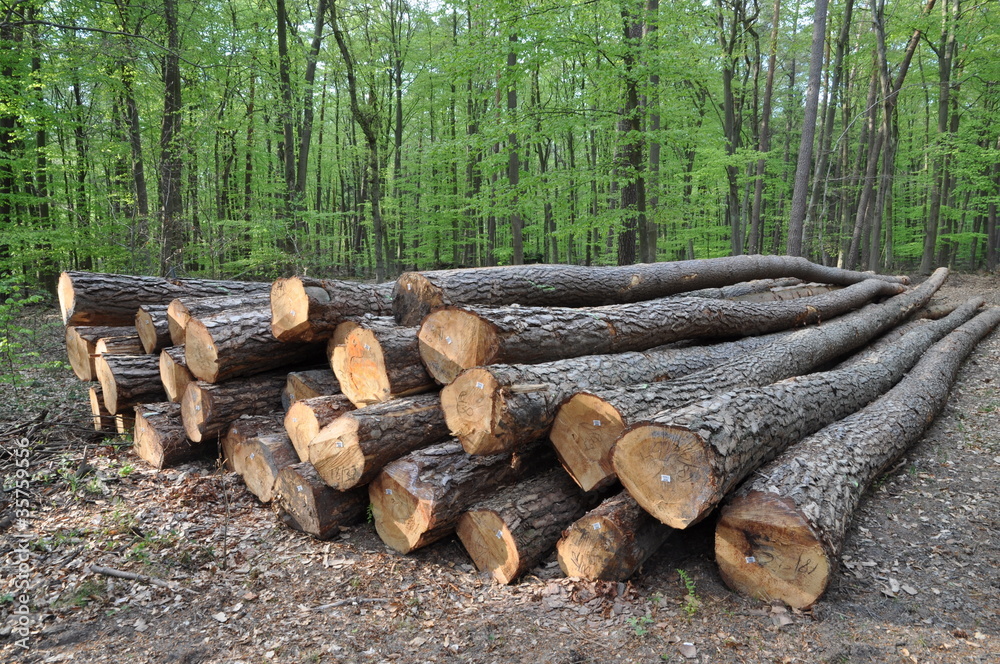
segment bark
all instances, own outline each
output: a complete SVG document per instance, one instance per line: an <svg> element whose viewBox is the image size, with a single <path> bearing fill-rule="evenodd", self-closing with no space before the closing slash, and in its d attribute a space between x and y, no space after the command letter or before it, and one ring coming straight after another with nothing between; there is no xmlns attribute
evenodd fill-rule
<svg viewBox="0 0 1000 664"><path fill-rule="evenodd" d="M699 298L664 298L638 303L581 309L517 307L472 307L445 309L430 314L421 326L419 334L421 357L431 376L442 384L451 383L461 371L473 367L514 361L529 364L593 354L639 351L682 339L764 334L825 320L859 307L878 296L897 294L906 289L901 284L872 279L828 294L792 301L761 304Z"/></svg>
<svg viewBox="0 0 1000 664"><path fill-rule="evenodd" d="M93 325L134 326L136 312L142 304L169 304L173 299L181 297L203 297L243 293L266 293L269 286L263 283L190 279L165 279L157 277L136 276L82 272L62 272L57 289L62 318L65 325Z"/></svg>
<svg viewBox="0 0 1000 664"><path fill-rule="evenodd" d="M182 416L186 433L191 440L198 442L211 439L223 434L232 422L244 415L260 415L270 413L280 408L280 397L285 379L284 373L274 372L219 384L214 384L198 381L189 384L181 400Z"/></svg>
<svg viewBox="0 0 1000 664"><path fill-rule="evenodd" d="M183 345L185 341L186 327L191 318L198 318L207 317L217 313L240 309L267 307L269 302L269 294L262 291L253 293L230 296L226 295L209 297L183 297L172 300L168 305L167 315L169 331L173 345Z"/></svg>
<svg viewBox="0 0 1000 664"><path fill-rule="evenodd" d="M741 299L752 295L770 292L772 288L802 285L802 280L792 277L787 277L778 279L756 279L718 288L709 288L686 292L682 295L689 297L703 297L717 299Z"/></svg>
<svg viewBox="0 0 1000 664"><path fill-rule="evenodd" d="M308 444L308 458L328 485L341 490L345 490L368 483L388 464L416 450L446 440L449 434L437 393L397 399L352 411L328 423Z"/></svg>
<svg viewBox="0 0 1000 664"><path fill-rule="evenodd" d="M331 365L339 380L343 391L358 407L433 390L437 387L421 362L416 327L399 327L391 317L376 317L364 321L347 336L340 352L331 357Z"/></svg>
<svg viewBox="0 0 1000 664"><path fill-rule="evenodd" d="M160 380L169 402L179 403L189 383L196 380L187 367L184 346L172 346L161 351L159 358L159 370Z"/></svg>
<svg viewBox="0 0 1000 664"><path fill-rule="evenodd" d="M465 453L457 441L449 441L411 453L386 465L369 485L369 492L376 529L383 541L395 550L405 554L452 534L462 513L471 505L503 486L513 483L539 467L537 461L516 455L504 454L485 456L472 456Z"/></svg>
<svg viewBox="0 0 1000 664"><path fill-rule="evenodd" d="M336 377L330 369L316 369L288 373L286 384L282 394L282 404L286 411L297 401L323 396L335 395L340 393L340 385Z"/></svg>
<svg viewBox="0 0 1000 664"><path fill-rule="evenodd" d="M595 496L586 496L563 471L557 468L500 490L485 500L471 507L460 519L456 527L456 533L479 571L490 574L498 583L509 584L537 565L552 551L565 528L582 516L595 502Z"/></svg>
<svg viewBox="0 0 1000 664"><path fill-rule="evenodd" d="M97 356L106 355L139 355L143 354L143 350L140 339L135 334L121 336L103 337L96 342L95 347L95 353Z"/></svg>
<svg viewBox="0 0 1000 664"><path fill-rule="evenodd" d="M213 445L194 443L187 438L181 420L179 404L167 402L147 404L136 408L134 447L136 454L154 468L159 469L167 468L209 455L216 450Z"/></svg>
<svg viewBox="0 0 1000 664"><path fill-rule="evenodd" d="M370 314L381 316L390 314L393 282L374 284L358 282L318 279L297 276L278 280L273 283L271 291L271 329L275 337L282 341L313 341L328 338L345 318Z"/></svg>
<svg viewBox="0 0 1000 664"><path fill-rule="evenodd" d="M616 443L612 460L620 481L639 504L662 522L680 529L700 521L744 478L793 443L854 412L888 391L919 359L927 348L973 316L983 300L969 301L946 318L929 323L906 334L897 344L864 362L828 371L790 378L761 388L739 388L678 409L667 410L629 427Z"/></svg>
<svg viewBox="0 0 1000 664"><path fill-rule="evenodd" d="M368 502L364 489L347 492L339 492L324 485L312 466L307 461L283 467L279 473L273 490L281 510L281 519L288 526L321 540L336 536L342 527L356 524L364 519Z"/></svg>
<svg viewBox="0 0 1000 664"><path fill-rule="evenodd" d="M225 468L230 471L236 472L236 457L243 453L244 446L250 441L259 436L267 436L282 433L282 426L280 420L270 415L260 415L258 416L243 416L232 422L220 442L222 459Z"/></svg>
<svg viewBox="0 0 1000 664"><path fill-rule="evenodd" d="M164 401L166 397L159 379L158 358L144 355L101 355L96 362L96 373L102 389L104 403L109 413L116 414L138 404Z"/></svg>
<svg viewBox="0 0 1000 664"><path fill-rule="evenodd" d="M309 453L309 446L311 442L324 427L346 413L352 411L355 407L345 395L336 394L300 400L293 403L286 413L284 420L285 429L301 460L310 460Z"/></svg>
<svg viewBox="0 0 1000 664"><path fill-rule="evenodd" d="M166 275L182 264L180 259L183 246L184 230L181 224L182 206L182 139L181 135L183 108L182 95L182 82L180 68L180 32L178 24L178 0L164 0L163 5L165 27L167 31L167 46L162 57L162 74L164 86L164 103L160 135L159 184L158 188L161 237L160 271Z"/></svg>
<svg viewBox="0 0 1000 664"><path fill-rule="evenodd" d="M811 606L826 590L853 515L868 487L917 441L943 407L962 363L980 341L1000 323L1000 308L990 308L930 348L907 376L886 394L862 410L810 436L757 472L756 477L739 490L723 510L716 531L716 556L724 580L731 587L746 594L780 600L799 608Z"/></svg>
<svg viewBox="0 0 1000 664"><path fill-rule="evenodd" d="M274 338L270 331L270 312L265 308L226 311L199 319L192 318L187 324L185 336L185 354L189 370L200 380L214 383L240 376L246 376L285 366L323 360L323 346L318 343L283 343Z"/></svg>
<svg viewBox="0 0 1000 664"><path fill-rule="evenodd" d="M633 575L645 561L649 559L674 531L644 511L627 492L623 491L607 500L568 527L557 545L558 560L563 573L570 577L579 577L591 580L624 581Z"/></svg>
<svg viewBox="0 0 1000 664"><path fill-rule="evenodd" d="M811 297L835 291L841 288L837 286L820 284L804 284L796 286L777 288L765 292L757 293L753 293L733 298L740 301L749 302L774 302L794 300L805 297Z"/></svg>
<svg viewBox="0 0 1000 664"><path fill-rule="evenodd" d="M449 306L472 304L497 306L504 305L577 307L627 303L658 298L698 289L719 287L753 279L792 277L824 283L850 285L872 277L898 283L907 283L905 277L878 276L816 265L804 259L785 256L738 256L730 257L615 267L595 267L560 265L508 266L405 273L397 279L391 309L401 325L418 325L432 311Z"/></svg>
<svg viewBox="0 0 1000 664"><path fill-rule="evenodd" d="M283 468L301 462L287 435L283 433L273 433L253 437L243 442L233 459L234 469L243 479L249 491L265 504L274 498L274 490L278 475Z"/></svg>
<svg viewBox="0 0 1000 664"><path fill-rule="evenodd" d="M111 433L115 431L115 416L105 407L103 396L103 391L99 383L89 387L89 398L92 417L92 421L95 431Z"/></svg>
<svg viewBox="0 0 1000 664"><path fill-rule="evenodd" d="M739 387L761 386L810 371L864 345L870 340L892 328L926 303L947 277L948 270L942 269L917 288L878 305L872 305L858 312L810 329L796 331L774 343L766 345L728 362L672 381L575 394L561 407L555 418L550 437L564 462L572 455L574 465L566 468L580 481L599 483L611 481L614 475L610 454L614 443L627 425L667 408L679 407L721 392Z"/></svg>
<svg viewBox="0 0 1000 664"><path fill-rule="evenodd" d="M154 305L145 304L140 306L135 315L135 328L145 353L153 354L173 344L170 334L167 316L168 304Z"/></svg>
<svg viewBox="0 0 1000 664"><path fill-rule="evenodd" d="M134 331L134 327L85 326L69 325L66 329L65 337L68 360L75 375L82 381L96 381L95 359L97 342L102 338L116 336L125 336Z"/></svg>
<svg viewBox="0 0 1000 664"><path fill-rule="evenodd" d="M762 155L766 155L770 150L770 124L772 113L773 85L776 68L777 50L781 0L774 0L769 47L769 55L758 144L758 152ZM756 161L754 188L754 195L751 212L748 253L755 254L761 252L762 238L761 214L765 181L766 160L763 156Z"/></svg>

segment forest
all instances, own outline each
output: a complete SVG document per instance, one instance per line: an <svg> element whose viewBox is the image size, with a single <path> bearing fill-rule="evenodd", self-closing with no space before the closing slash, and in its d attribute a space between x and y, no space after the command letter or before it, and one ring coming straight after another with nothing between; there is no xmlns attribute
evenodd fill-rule
<svg viewBox="0 0 1000 664"><path fill-rule="evenodd" d="M290 273L387 280L405 270L547 262L604 265L761 253L788 254L851 269L927 273L941 264L962 270L997 269L997 204L1000 199L1000 9L990 0L773 0L492 0L481 2L438 0L1 0L0 22L0 276L48 284L64 269L263 280Z"/></svg>

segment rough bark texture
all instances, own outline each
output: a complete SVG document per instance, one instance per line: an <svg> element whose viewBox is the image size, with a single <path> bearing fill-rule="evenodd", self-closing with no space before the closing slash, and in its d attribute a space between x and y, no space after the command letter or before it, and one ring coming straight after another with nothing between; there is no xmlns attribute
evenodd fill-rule
<svg viewBox="0 0 1000 664"><path fill-rule="evenodd" d="M981 340L1000 324L1000 308L991 308L935 344L894 388L865 408L813 434L758 471L753 479L737 492L722 511L716 532L716 556L724 581L734 589L750 595L780 600L799 608L812 605L826 590L852 516L869 485L917 441L943 407L962 362Z"/></svg>
<svg viewBox="0 0 1000 664"><path fill-rule="evenodd" d="M61 274L57 289L62 317L64 325L95 325L134 326L136 312L142 304L168 304L177 297L199 297L268 292L270 284L232 281L217 281L193 279L167 279L154 277L67 271Z"/></svg>
<svg viewBox="0 0 1000 664"><path fill-rule="evenodd" d="M513 362L531 364L584 355L644 350L681 339L757 335L823 321L861 306L877 296L898 294L905 289L901 284L870 279L835 292L786 302L752 303L700 298L664 298L632 304L582 309L555 308L537 309L526 307L444 309L429 315L419 329L420 355L433 378L443 384L451 383L461 371L476 366Z"/></svg>
<svg viewBox="0 0 1000 664"><path fill-rule="evenodd" d="M310 342L330 338L338 324L348 317L372 314L379 316L391 315L392 282L378 284L320 279L297 276L275 280L271 289L271 329L275 338L284 341Z"/></svg>
<svg viewBox="0 0 1000 664"><path fill-rule="evenodd" d="M627 492L623 491L605 501L568 527L557 545L557 555L560 566L565 575L593 580L624 581L633 575L647 559L652 556L674 531L645 512Z"/></svg>
<svg viewBox="0 0 1000 664"><path fill-rule="evenodd" d="M164 401L166 396L159 378L158 360L155 356L141 355L101 355L96 362L97 376L102 388L104 403L110 413L116 414L139 404Z"/></svg>
<svg viewBox="0 0 1000 664"><path fill-rule="evenodd" d="M242 448L249 441L259 436L265 436L281 433L283 429L281 421L277 414L267 414L269 415L242 416L231 423L220 442L223 462L226 469L230 471L236 471L236 457L242 453Z"/></svg>
<svg viewBox="0 0 1000 664"><path fill-rule="evenodd" d="M579 307L626 303L658 298L698 289L721 287L752 279L791 277L824 283L847 285L863 281L874 275L820 266L801 258L756 255L614 267L590 267L566 265L526 265L405 273L397 279L392 304L395 319L402 325L417 325L432 311L454 305L491 305L562 306ZM906 284L906 278L878 276L874 278Z"/></svg>
<svg viewBox="0 0 1000 664"><path fill-rule="evenodd" d="M612 447L626 425L669 408L676 408L733 388L759 386L811 371L865 344L874 337L887 331L925 304L947 277L947 269L941 269L917 288L877 305L870 305L862 310L812 328L795 331L779 340L712 368L669 381L575 394L562 406L556 416L550 436L565 463L571 456L580 462L566 469L586 487L608 482L614 475L610 454Z"/></svg>
<svg viewBox="0 0 1000 664"><path fill-rule="evenodd" d="M545 436L550 430L558 408L566 398L583 389L634 384L672 379L717 365L784 337L788 331L705 346L674 347L670 345L641 352L586 356L532 365L493 365L466 370L441 390L442 405L450 429L470 454L487 454L513 450L520 445Z"/></svg>
<svg viewBox="0 0 1000 664"><path fill-rule="evenodd" d="M129 335L109 337L103 337L96 342L95 347L95 351L96 355L140 355L144 353L144 349L138 336L134 334L134 328Z"/></svg>
<svg viewBox="0 0 1000 664"><path fill-rule="evenodd" d="M148 354L153 354L173 344L169 330L169 324L167 316L168 304L153 305L143 304L137 311L135 317L135 330L138 335L144 351Z"/></svg>
<svg viewBox="0 0 1000 664"><path fill-rule="evenodd" d="M842 289L838 286L825 284L802 284L798 286L775 288L766 292L754 293L731 298L740 301L761 303L793 300L805 297L810 297Z"/></svg>
<svg viewBox="0 0 1000 664"><path fill-rule="evenodd" d="M348 334L338 352L330 356L331 365L340 382L343 393L359 406L386 401L393 398L407 396L436 389L437 385L427 372L421 361L416 327L399 327L391 317L369 318Z"/></svg>
<svg viewBox="0 0 1000 664"><path fill-rule="evenodd" d="M787 447L830 423L855 412L891 388L913 366L928 347L974 315L982 300L962 306L949 316L908 332L897 344L848 367L791 378L760 388L741 388L677 409L669 410L630 426L616 443L612 459L620 481L640 505L659 520L676 528L684 528L703 519L733 488L759 466L773 458Z"/></svg>
<svg viewBox="0 0 1000 664"><path fill-rule="evenodd" d="M274 488L279 473L283 468L301 462L289 438L284 432L256 436L245 441L238 449L233 460L235 472L241 475L249 491L265 504L274 498Z"/></svg>
<svg viewBox="0 0 1000 664"><path fill-rule="evenodd" d="M161 402L139 406L135 410L134 449L137 455L153 467L159 469L171 467L215 452L214 445L191 442L187 437L182 423L179 403Z"/></svg>
<svg viewBox="0 0 1000 664"><path fill-rule="evenodd" d="M116 431L115 418L114 414L110 413L104 404L103 395L103 391L100 384L90 385L89 392L89 398L93 425L95 430L100 432L113 433Z"/></svg>
<svg viewBox="0 0 1000 664"><path fill-rule="evenodd" d="M71 326L66 326L66 346L68 359L73 372L80 380L87 381L97 380L95 366L96 345L100 339L106 337L126 336L134 332L134 327L84 326Z"/></svg>
<svg viewBox="0 0 1000 664"><path fill-rule="evenodd" d="M717 299L737 299L761 293L766 294L775 288L802 285L802 280L790 277L775 279L755 279L717 288L708 288L684 292L683 295L689 297L703 297Z"/></svg>
<svg viewBox="0 0 1000 664"><path fill-rule="evenodd" d="M391 400L349 412L329 423L312 439L308 447L308 457L326 483L332 487L343 490L368 483L389 463L413 451L442 441L450 437L437 393Z"/></svg>
<svg viewBox="0 0 1000 664"><path fill-rule="evenodd" d="M354 410L355 406L347 397L341 394L335 394L296 401L287 411L284 420L285 429L288 434L293 445L302 461L310 460L309 446L311 442L324 427L346 413Z"/></svg>
<svg viewBox="0 0 1000 664"><path fill-rule="evenodd" d="M323 396L335 395L340 393L340 384L333 372L329 369L316 369L303 371L290 372L287 377L286 384L282 396L283 407L287 410L297 401Z"/></svg>
<svg viewBox="0 0 1000 664"><path fill-rule="evenodd" d="M214 384L198 381L189 384L181 400L182 416L186 433L191 440L198 442L211 439L224 433L231 423L241 416L266 414L280 409L280 396L285 380L284 373L276 372L218 384Z"/></svg>
<svg viewBox="0 0 1000 664"><path fill-rule="evenodd" d="M534 460L529 461L516 455L504 454L485 456L467 455L457 441L450 441L413 452L386 465L368 486L376 530L386 544L400 553L408 553L452 533L461 515L468 507L502 486L515 482L533 469L542 470Z"/></svg>
<svg viewBox="0 0 1000 664"><path fill-rule="evenodd" d="M281 510L281 519L288 526L322 540L336 535L343 526L352 525L364 520L368 503L366 492L363 488L347 492L336 491L325 485L307 461L283 467L279 473L273 491Z"/></svg>
<svg viewBox="0 0 1000 664"><path fill-rule="evenodd" d="M269 295L265 292L241 295L214 297L184 297L175 299L170 302L167 309L168 327L173 345L183 345L185 341L186 328L190 319L208 317L226 311L232 311L240 309L248 309L265 308L269 306Z"/></svg>
<svg viewBox="0 0 1000 664"><path fill-rule="evenodd" d="M160 380L169 401L179 403L186 389L188 384L196 380L187 367L184 346L171 346L160 352L159 359L159 370Z"/></svg>
<svg viewBox="0 0 1000 664"><path fill-rule="evenodd" d="M564 529L584 514L596 501L596 496L584 494L563 470L556 468L538 476L505 488L470 508L460 519L456 527L456 533L478 569L489 574L500 583L510 583L535 566L554 548Z"/></svg>
<svg viewBox="0 0 1000 664"><path fill-rule="evenodd" d="M311 361L323 361L323 349L321 344L282 343L269 334L270 314L268 310L260 308L221 312L206 318L192 318L187 324L185 350L188 368L197 379L209 382L220 382L234 377L251 375L284 366Z"/></svg>

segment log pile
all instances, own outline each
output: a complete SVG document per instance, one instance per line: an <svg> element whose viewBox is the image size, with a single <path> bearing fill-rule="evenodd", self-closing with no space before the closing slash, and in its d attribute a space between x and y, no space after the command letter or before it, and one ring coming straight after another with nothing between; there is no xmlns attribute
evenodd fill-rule
<svg viewBox="0 0 1000 664"><path fill-rule="evenodd" d="M368 517L387 546L404 554L455 534L478 568L501 583L510 583L554 553L565 575L620 582L635 573L659 548L724 504L715 541L722 577L736 590L806 608L825 590L851 516L865 487L916 439L941 407L961 360L1000 322L1000 309L980 311L983 301L926 306L948 275L943 268L915 288L905 278L844 271L781 256L749 256L612 268L542 265L406 273L393 284L362 284L296 276L265 284L64 273L59 290L71 366L79 379L100 382L90 389L95 429L122 430L134 412L135 453L158 469L206 456L218 456L262 503L274 503L283 523L322 540Z"/></svg>

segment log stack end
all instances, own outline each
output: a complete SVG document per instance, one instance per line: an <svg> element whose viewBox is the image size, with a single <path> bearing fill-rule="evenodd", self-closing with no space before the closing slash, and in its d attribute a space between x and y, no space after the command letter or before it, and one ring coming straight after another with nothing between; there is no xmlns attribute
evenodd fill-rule
<svg viewBox="0 0 1000 664"><path fill-rule="evenodd" d="M418 335L420 355L429 375L442 385L450 384L464 369L491 364L499 346L498 334L491 324L472 313L461 309L442 309L427 316L420 328Z"/></svg>
<svg viewBox="0 0 1000 664"><path fill-rule="evenodd" d="M203 321L193 318L188 321L185 332L185 359L187 367L191 374L199 380L214 383L218 379L220 371L219 355L213 336Z"/></svg>
<svg viewBox="0 0 1000 664"><path fill-rule="evenodd" d="M213 402L210 391L205 390L196 382L192 382L187 387L181 399L181 415L185 432L188 438L195 442L201 442L204 437L204 426L213 419Z"/></svg>
<svg viewBox="0 0 1000 664"><path fill-rule="evenodd" d="M612 451L616 441L626 427L622 417L614 406L594 394L580 392L569 399L558 411L550 435L550 439L563 466L585 492L602 488L614 482L616 476L612 460Z"/></svg>
<svg viewBox="0 0 1000 664"><path fill-rule="evenodd" d="M426 529L429 522L426 505L406 489L406 482L399 482L392 474L392 467L387 467L368 485L369 499L377 533L384 543L399 553L406 554L422 546L421 535Z"/></svg>
<svg viewBox="0 0 1000 664"><path fill-rule="evenodd" d="M324 427L308 444L308 458L314 465L319 475L327 485L338 490L347 490L362 484L361 479L365 471L365 456L358 443L358 421L350 417L340 417Z"/></svg>
<svg viewBox="0 0 1000 664"><path fill-rule="evenodd" d="M456 527L456 533L479 570L489 573L498 583L507 584L517 578L520 566L517 543L509 528L500 515L492 510L481 509L467 512L461 517Z"/></svg>
<svg viewBox="0 0 1000 664"><path fill-rule="evenodd" d="M270 301L271 311L271 331L279 341L313 341L317 339L309 320L310 298L315 297L329 302L330 296L321 288L307 289L300 278L295 277L277 279L272 285Z"/></svg>
<svg viewBox="0 0 1000 664"><path fill-rule="evenodd" d="M466 452L473 454L489 454L505 451L503 443L494 433L495 420L502 397L502 389L490 372L481 368L474 368L462 372L453 382L441 389L441 403L448 427L454 436L460 440Z"/></svg>
<svg viewBox="0 0 1000 664"><path fill-rule="evenodd" d="M397 323L406 326L415 326L420 324L423 319L433 311L445 307L448 303L443 289L433 284L422 274L418 272L405 272L397 280L393 290L392 303L392 311Z"/></svg>

